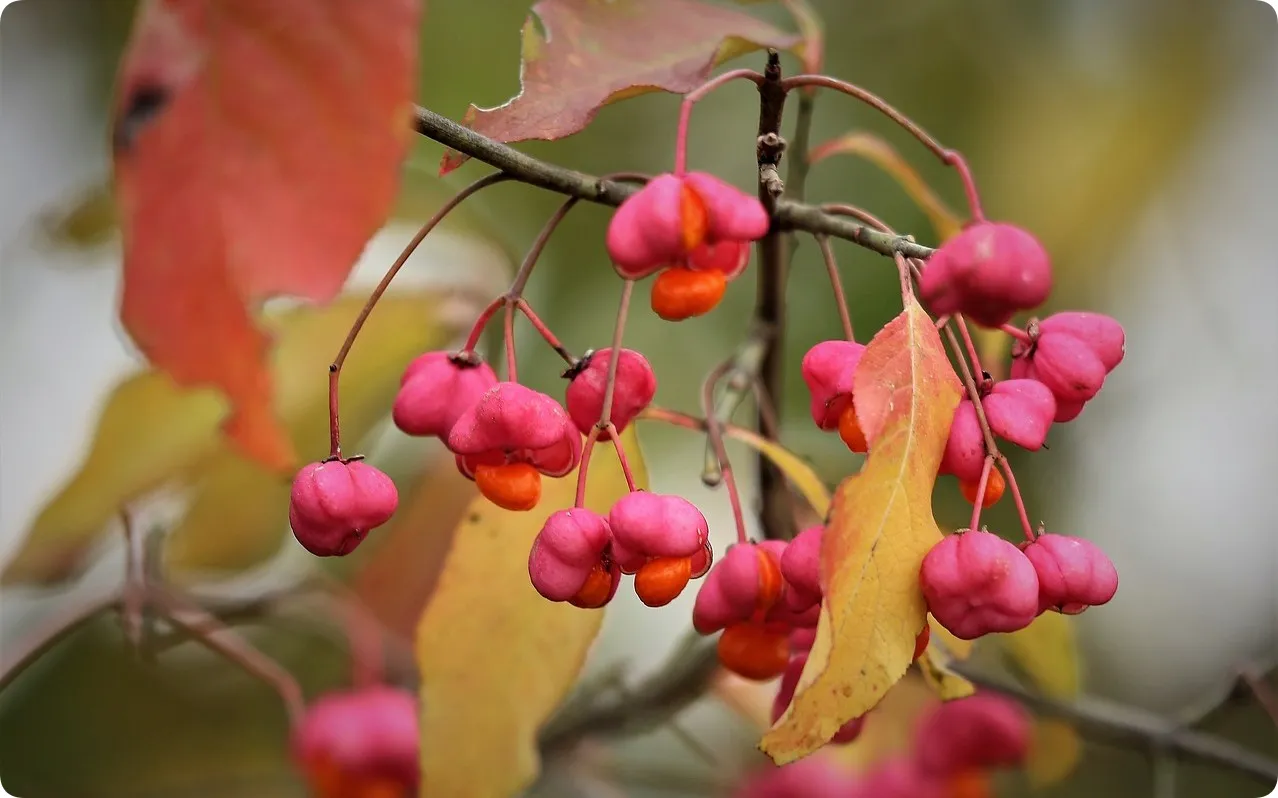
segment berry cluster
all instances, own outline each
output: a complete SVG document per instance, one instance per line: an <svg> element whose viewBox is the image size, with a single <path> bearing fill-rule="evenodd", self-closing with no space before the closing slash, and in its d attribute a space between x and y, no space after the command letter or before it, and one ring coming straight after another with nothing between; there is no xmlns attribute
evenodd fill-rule
<svg viewBox="0 0 1278 798"><path fill-rule="evenodd" d="M752 243L771 233L776 219L760 200L709 174L686 169L688 110L707 91L732 79L766 80L747 69L719 76L683 100L673 171L656 177L616 176L618 181L643 182L614 212L603 243L623 290L610 346L574 358L523 298L523 290L548 239L576 200L567 200L532 245L510 288L481 311L460 350L425 352L406 366L393 407L393 421L405 434L437 438L452 453L457 467L492 504L511 512L531 511L540 504L543 479L577 474L575 505L550 512L531 546L527 565L531 583L545 599L594 610L610 603L626 574L642 603L664 606L704 576L693 610L693 626L702 635L718 634L718 657L726 669L753 680L781 678L773 714L779 717L790 704L810 648L824 593L822 551L823 527L809 527L792 540L748 540L740 498L726 455L713 391L736 361L713 371L703 392L704 419L652 406L657 379L645 356L621 345L635 282L652 277L650 308L661 318L675 322L711 312L748 265ZM920 299L944 333L967 391L953 418L937 475L953 475L973 509L968 527L938 543L920 564L919 587L935 620L962 639L1021 629L1046 610L1073 614L1110 600L1118 587L1114 565L1088 541L1034 530L1001 444L1033 451L1042 448L1053 425L1074 420L1125 356L1124 331L1116 320L1092 312L1060 312L1017 328L1009 322L1047 301L1054 281L1049 256L1033 235L1015 225L986 221L967 165L872 94L824 76L797 76L780 82L784 91L807 86L833 88L867 102L903 125L961 175L968 198L970 221L928 258L905 257L928 252L853 205L827 205L822 210L854 217L862 224L856 241L878 235L876 249L894 255L904 303ZM294 483L290 513L294 533L305 548L319 555L345 555L395 511L396 491L386 476L340 451L336 384L342 361L372 305L419 240L464 198L507 177L498 173L467 187L433 218L397 262L357 321L332 367L330 379L331 456L302 469ZM715 563L706 518L693 504L679 497L637 489L618 434L640 416L707 432L734 511L738 541ZM851 451L873 457L875 443L858 418L854 393L866 346L856 341L831 248L819 238L844 331L843 339L817 342L800 363L812 420L820 430L835 432ZM563 401L519 383L513 326L520 315L567 364ZM604 513L585 508L586 473L597 443L613 448L631 490ZM1014 339L1008 379L995 379L982 367L968 323L1002 331ZM1027 539L1019 547L980 527L980 513L1007 493L1014 501ZM504 374L485 363L475 347L500 312L504 345ZM768 415L768 386L751 374L761 415ZM840 730L837 740L852 740L865 720L859 717ZM914 658L928 647L928 626L921 625Z"/></svg>
<svg viewBox="0 0 1278 798"><path fill-rule="evenodd" d="M747 776L732 798L987 798L992 795L990 777L992 771L1021 765L1029 752L1031 721L1017 703L995 695L979 693L970 697L940 704L923 716L914 728L909 753L884 761L862 774L851 773L822 758L810 758L780 767L767 767Z"/></svg>
<svg viewBox="0 0 1278 798"><path fill-rule="evenodd" d="M417 795L420 780L419 711L416 697L408 691L383 685L375 685L342 692L329 693L317 699L295 725L292 735L292 757L316 798L406 798Z"/></svg>

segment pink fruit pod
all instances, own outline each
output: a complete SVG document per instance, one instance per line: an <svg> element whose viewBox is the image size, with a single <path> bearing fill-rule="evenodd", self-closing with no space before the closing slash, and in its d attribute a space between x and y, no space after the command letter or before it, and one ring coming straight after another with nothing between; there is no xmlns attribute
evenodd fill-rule
<svg viewBox="0 0 1278 798"><path fill-rule="evenodd" d="M725 240L712 243L704 243L690 251L687 258L687 266L694 271L721 271L729 282L734 279L744 271L749 261L751 242L740 240Z"/></svg>
<svg viewBox="0 0 1278 798"><path fill-rule="evenodd" d="M310 705L292 732L291 757L319 795L348 795L371 794L371 788L401 787L407 794L416 794L420 779L420 743L418 702L412 692L383 685L325 694Z"/></svg>
<svg viewBox="0 0 1278 798"><path fill-rule="evenodd" d="M1079 614L1089 607L1105 604L1112 599L1118 589L1118 574L1110 558L1095 544L1085 539L1055 534L1041 534L1031 543L1024 544L1022 550L1033 566L1038 578L1040 612L1052 609L1065 614Z"/></svg>
<svg viewBox="0 0 1278 798"><path fill-rule="evenodd" d="M623 573L634 573L650 559L660 558L705 557L705 568L709 568L708 541L708 527L705 517L693 504L678 496L635 491L619 499L609 511L608 522L614 537L613 554ZM694 562L693 579L697 576L698 563Z"/></svg>
<svg viewBox="0 0 1278 798"><path fill-rule="evenodd" d="M809 652L813 645L815 640L815 626L807 628L797 628L792 631L790 635L790 645L792 653L804 653Z"/></svg>
<svg viewBox="0 0 1278 798"><path fill-rule="evenodd" d="M620 205L614 214L607 229L605 245L617 271L624 279L641 279L683 258L689 248L700 243L705 225L704 212L699 203L679 178L671 174L663 174L654 178Z"/></svg>
<svg viewBox="0 0 1278 798"><path fill-rule="evenodd" d="M819 342L806 353L801 363L801 374L810 394L810 410L814 421L821 430L838 430L840 414L852 403L853 376L866 347L856 342L837 340Z"/></svg>
<svg viewBox="0 0 1278 798"><path fill-rule="evenodd" d="M980 222L968 227L942 245L930 258L919 281L920 297L934 314L963 314L982 326L997 327L1009 321L1016 312L1033 308L1043 303L1051 293L1053 279L1049 256L1035 237L1023 229L1006 223Z"/></svg>
<svg viewBox="0 0 1278 798"><path fill-rule="evenodd" d="M808 658L808 652L803 652L792 657L778 685L778 692L774 700L771 712L771 717L773 724L784 714L793 699L799 680ZM829 741L834 744L845 744L854 741L860 734L864 726L866 715L847 721Z"/></svg>
<svg viewBox="0 0 1278 798"><path fill-rule="evenodd" d="M458 467L462 474L472 479L479 465L500 465L519 462L527 463L549 477L562 477L574 469L580 460L582 438L564 408L553 398L512 382L499 382L483 394L479 400L462 414L448 436L447 447L456 454Z"/></svg>
<svg viewBox="0 0 1278 798"><path fill-rule="evenodd" d="M782 766L767 764L745 774L730 798L849 798L856 785L855 777L846 770L823 757L807 757Z"/></svg>
<svg viewBox="0 0 1278 798"><path fill-rule="evenodd" d="M1049 332L1041 335L1026 357L1031 360L1035 378L1043 383L1057 399L1064 402L1079 403L1088 401L1096 395L1102 387L1107 373L1104 364L1084 341L1067 334L1054 334Z"/></svg>
<svg viewBox="0 0 1278 798"><path fill-rule="evenodd" d="M783 541L766 541L761 543L739 543L732 545L709 571L698 592L693 610L693 625L697 632L704 635L712 634L734 623L765 620L781 599L785 587L780 568L781 553L786 548Z"/></svg>
<svg viewBox="0 0 1278 798"><path fill-rule="evenodd" d="M706 240L711 242L730 241L754 242L767 234L770 224L768 213L755 195L747 193L707 172L690 172L684 177L685 185L692 189L704 206L706 215Z"/></svg>
<svg viewBox="0 0 1278 798"><path fill-rule="evenodd" d="M606 518L583 507L556 511L547 520L532 544L529 557L529 572L532 583L539 594L552 601L594 604L601 606L613 597L620 579L620 570L606 558L612 535Z"/></svg>
<svg viewBox="0 0 1278 798"><path fill-rule="evenodd" d="M1040 335L1069 335L1085 343L1102 363L1106 373L1112 372L1122 361L1125 355L1125 330L1118 321L1104 314L1082 311L1065 311L1048 316L1039 322Z"/></svg>
<svg viewBox="0 0 1278 798"><path fill-rule="evenodd" d="M868 771L848 798L951 798L957 794L950 791L945 781L924 770L913 756L898 756L879 763Z"/></svg>
<svg viewBox="0 0 1278 798"><path fill-rule="evenodd" d="M398 496L394 482L384 473L360 460L326 460L304 466L295 477L290 493L289 518L295 536L304 548L318 556L340 556L352 552L371 530L387 522L397 508Z"/></svg>
<svg viewBox="0 0 1278 798"><path fill-rule="evenodd" d="M963 399L957 406L938 471L942 474L951 474L964 481L973 482L979 480L986 456L986 447L974 404L968 399Z"/></svg>
<svg viewBox="0 0 1278 798"><path fill-rule="evenodd" d="M930 611L937 622L961 639L970 640L992 633L1016 631L1029 625L1039 612L1039 586L1034 567L1018 547L990 532L960 530L937 543L924 558L920 570L920 585Z"/></svg>
<svg viewBox="0 0 1278 798"><path fill-rule="evenodd" d="M781 572L787 584L785 599L790 608L795 611L802 611L820 603L822 596L822 589L820 583L820 553L824 529L823 525L814 525L804 529L790 542L781 558Z"/></svg>
<svg viewBox="0 0 1278 798"><path fill-rule="evenodd" d="M450 352L432 351L420 355L409 364L401 379L401 385L393 404L392 417L396 426L407 434L417 436L433 436L445 439L460 416L478 401L483 394L497 383L497 376L489 365L481 361L471 362L455 358Z"/></svg>
<svg viewBox="0 0 1278 798"><path fill-rule="evenodd" d="M1065 401L1054 395L1056 411L1053 417L1053 423L1065 423L1071 421L1081 414L1085 406L1086 401ZM1016 355L1014 349L1014 357L1011 364L1010 377L1015 380L1031 380L1040 381L1037 371L1031 359L1022 355Z"/></svg>
<svg viewBox="0 0 1278 798"><path fill-rule="evenodd" d="M683 262L692 251L705 242L738 241L754 241L766 234L770 223L767 213L757 198L747 194L709 174L693 172L680 177L670 174L659 175L621 204L611 220L606 237L606 246L619 274L625 279L641 279L665 266Z"/></svg>
<svg viewBox="0 0 1278 798"><path fill-rule="evenodd" d="M569 376L571 380L566 390L566 407L569 415L581 434L588 435L601 418L612 349L605 348L589 354ZM631 349L620 349L612 408L610 418L619 433L652 401L656 391L656 377L649 363L643 355ZM606 440L609 434L601 432L600 438Z"/></svg>
<svg viewBox="0 0 1278 798"><path fill-rule="evenodd" d="M914 755L916 761L925 772L945 777L969 769L985 769L1020 766L1027 756L1031 737L1031 721L1025 710L1015 701L994 694L979 692L971 696L939 704L921 719L914 732Z"/></svg>
<svg viewBox="0 0 1278 798"><path fill-rule="evenodd" d="M992 432L1005 440L1031 451L1039 450L1045 442L1056 412L1056 402L1052 392L1040 382L1030 379L1013 379L995 383L990 392L983 400L983 407Z"/></svg>

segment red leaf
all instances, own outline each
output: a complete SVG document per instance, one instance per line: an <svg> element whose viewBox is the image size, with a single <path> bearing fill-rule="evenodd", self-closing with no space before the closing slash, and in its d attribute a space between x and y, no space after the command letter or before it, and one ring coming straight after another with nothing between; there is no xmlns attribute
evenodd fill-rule
<svg viewBox="0 0 1278 798"><path fill-rule="evenodd" d="M226 430L243 452L273 469L291 469L295 454L271 407L272 387L265 361L269 341L252 320L261 300L282 293L322 303L336 296L371 234L385 221L397 189L398 169L409 144L420 11L420 0L145 0L119 73L113 133L116 184L124 241L123 324L144 354L183 385L213 385L226 393L234 409Z"/></svg>
<svg viewBox="0 0 1278 798"><path fill-rule="evenodd" d="M602 106L617 100L659 90L685 94L705 81L716 65L760 47L789 48L802 43L800 38L743 12L690 0L539 0L524 25L520 93L505 104L491 109L469 108L463 121L472 129L498 141L555 140L583 130ZM468 157L450 150L441 162L441 176L462 164Z"/></svg>

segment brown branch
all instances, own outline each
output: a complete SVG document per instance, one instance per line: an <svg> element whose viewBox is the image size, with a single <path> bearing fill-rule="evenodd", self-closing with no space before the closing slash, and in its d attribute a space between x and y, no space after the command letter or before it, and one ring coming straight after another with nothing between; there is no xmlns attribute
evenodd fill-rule
<svg viewBox="0 0 1278 798"><path fill-rule="evenodd" d="M417 107L414 119L414 130L420 134L508 174L514 180L561 194L615 207L638 190L640 186L605 179L542 161L475 132L426 108ZM790 200L782 199L776 203L774 218L779 229L820 233L850 241L873 251L889 256L899 253L907 257L926 259L934 252L931 248L917 244L906 236L885 234L852 220L828 213L817 207Z"/></svg>
<svg viewBox="0 0 1278 798"><path fill-rule="evenodd" d="M1218 737L1189 730L1155 714L1097 699L1082 699L1072 702L1057 701L972 671L963 662L950 664L950 669L979 687L1014 698L1036 713L1066 720L1094 739L1102 739L1121 746L1149 751L1153 755L1168 755L1227 768L1255 778L1269 789L1278 779L1278 762Z"/></svg>

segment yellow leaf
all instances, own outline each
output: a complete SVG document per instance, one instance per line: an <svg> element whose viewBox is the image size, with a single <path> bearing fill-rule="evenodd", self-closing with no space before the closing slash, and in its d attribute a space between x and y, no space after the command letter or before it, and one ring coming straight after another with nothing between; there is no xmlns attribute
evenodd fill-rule
<svg viewBox="0 0 1278 798"><path fill-rule="evenodd" d="M221 441L220 426L229 408L219 393L211 389L183 390L161 372L144 372L126 379L112 391L100 416L92 445L78 472L37 515L20 550L5 568L2 579L4 584L47 583L69 578L82 568L89 548L107 529L124 504L186 472L218 450Z"/></svg>
<svg viewBox="0 0 1278 798"><path fill-rule="evenodd" d="M1069 617L1055 612L1042 613L1030 626L1017 632L998 636L1000 650L1010 666L1025 678L1042 694L1061 700L1073 700L1080 692L1080 678L1073 624ZM1076 730L1066 722L1050 719L1037 719L1035 725L1035 745L1026 764L1026 770L1032 782L1039 786L1048 786L1063 779L1073 772L1081 755L1081 741Z"/></svg>
<svg viewBox="0 0 1278 798"><path fill-rule="evenodd" d="M925 213L941 241L945 241L960 231L962 226L961 220L930 188L914 168L886 141L868 132L853 132L821 144L811 149L808 162L815 163L834 154L846 154L860 156L873 163L886 172L899 183L909 196Z"/></svg>
<svg viewBox="0 0 1278 798"><path fill-rule="evenodd" d="M930 644L918 662L920 672L924 680L943 702L971 696L975 693L975 687L966 679L950 670L948 666L948 657L936 646Z"/></svg>
<svg viewBox="0 0 1278 798"><path fill-rule="evenodd" d="M738 427L731 427L726 432L727 436L736 439L757 450L769 459L787 478L803 497L817 515L823 518L828 514L830 502L830 494L820 477L807 462L777 442L769 440L749 430Z"/></svg>
<svg viewBox="0 0 1278 798"><path fill-rule="evenodd" d="M239 568L259 562L276 552L287 529L288 478L268 472L228 449L220 429L228 404L213 389L181 389L162 373L147 370L127 379L112 392L101 415L88 453L79 470L41 510L15 558L5 567L3 583L47 583L71 577L82 567L89 548L108 531L121 507L168 484L193 486L192 504L168 542L167 565L178 570ZM442 345L457 333L456 322L432 322L445 299L437 292L387 295L369 319L344 370L342 384L342 421L347 440L354 444L387 412L403 367L418 351ZM350 295L324 308L302 307L275 314L266 323L277 341L272 356L277 409L297 450L309 458L327 453L327 366L365 298Z"/></svg>
<svg viewBox="0 0 1278 798"><path fill-rule="evenodd" d="M229 447L222 447L196 486L189 509L166 541L165 564L173 576L197 576L210 571L235 571L255 565L275 555L288 532L287 511L291 477L276 475ZM387 416L404 367L417 353L446 345L458 328L432 321L445 300L437 292L385 296L365 325L342 371L340 409L345 454L358 454L357 444L376 424ZM309 462L328 454L328 398L327 367L365 301L363 296L350 296L324 307L305 306L288 311L268 325L277 341L272 357L276 408L296 452Z"/></svg>
<svg viewBox="0 0 1278 798"><path fill-rule="evenodd" d="M539 769L536 745L537 731L574 683L603 619L603 613L545 600L532 587L527 570L530 545L549 514L573 504L577 472L564 478L545 481L542 500L531 512L505 512L481 497L474 500L456 534L437 586L418 624L416 644L421 680L422 716L422 780L426 793L454 798L510 798L532 781ZM628 490L616 459L606 447L598 447L589 470L586 507L604 513ZM621 436L638 485L646 485L646 472L633 427Z"/></svg>
<svg viewBox="0 0 1278 798"><path fill-rule="evenodd" d="M780 765L795 760L826 744L842 724L869 711L906 672L912 660L917 635L926 622L926 606L917 581L923 556L942 537L931 510L933 486L960 389L932 320L911 297L902 313L874 336L855 374L853 396L870 440L870 453L860 474L845 480L837 490L822 546L822 579L827 589L813 647L790 708L762 739L761 748Z"/></svg>

